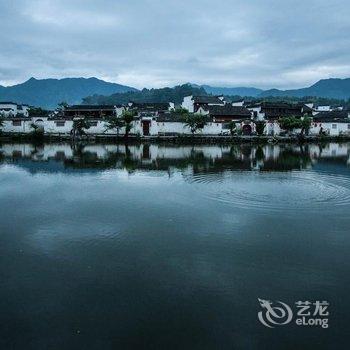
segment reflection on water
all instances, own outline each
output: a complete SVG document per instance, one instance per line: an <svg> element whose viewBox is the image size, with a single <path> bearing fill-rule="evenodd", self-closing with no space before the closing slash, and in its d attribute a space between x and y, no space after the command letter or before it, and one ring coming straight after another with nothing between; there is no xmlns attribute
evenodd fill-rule
<svg viewBox="0 0 350 350"><path fill-rule="evenodd" d="M2 143L0 147L0 280L0 349L247 349L346 348L345 335L348 329L350 250L349 228L350 224L350 144L300 145L244 145L222 146L213 145L177 146L154 144L84 144L54 143L38 145L18 143ZM328 300L331 305L330 329L304 328L288 325L273 330L264 328L256 319L260 309L258 298L283 301L291 305L300 300Z"/></svg>
<svg viewBox="0 0 350 350"><path fill-rule="evenodd" d="M124 169L131 173L138 170L164 170L171 173L171 169L190 170L194 174L218 174L227 171L239 170L246 171L286 171L306 169L311 169L316 163L334 163L345 166L350 165L350 144L342 144L332 143L324 145L268 145L256 146L244 145L222 146L205 145L199 146L178 146L151 144L124 145L102 144L82 144L72 145L68 143L50 144L41 145L23 144L0 144L0 155L3 162L20 162L27 159L38 162L53 162L60 163L65 170L74 169ZM43 166L43 170L50 171L50 167ZM55 171L55 166L52 166L52 171ZM197 181L201 181L200 175ZM36 168L40 170L40 165Z"/></svg>
<svg viewBox="0 0 350 350"><path fill-rule="evenodd" d="M350 162L350 144L342 144L332 143L324 145L266 145L258 146L244 145L222 146L213 145L189 146L178 146L151 144L126 145L122 144L76 144L63 143L59 144L44 144L37 146L29 144L5 144L0 148L3 162L15 164L32 172L43 172L94 173L114 169L126 171L129 175L147 173L151 176L157 174L171 177L180 172L183 181L196 185L204 184L198 190L200 195L210 199L233 204L245 208L253 207L262 210L283 210L293 208L309 208L317 211L324 202L336 205L348 205L350 201L348 169ZM259 172L259 176L250 177L245 172ZM331 174L332 167L337 169L336 174ZM323 174L322 169L327 166L327 174ZM317 175L308 171L317 169ZM303 170L299 174L296 170Z"/></svg>

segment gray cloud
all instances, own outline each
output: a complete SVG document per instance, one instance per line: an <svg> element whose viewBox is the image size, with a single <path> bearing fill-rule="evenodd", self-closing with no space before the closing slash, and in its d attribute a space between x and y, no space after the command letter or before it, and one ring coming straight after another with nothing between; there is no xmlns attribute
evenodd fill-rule
<svg viewBox="0 0 350 350"><path fill-rule="evenodd" d="M20 82L32 76L38 78L76 76L96 76L107 80L139 87L157 87L187 82L203 83L225 86L251 85L266 88L273 87L290 88L308 85L324 77L350 77L350 5L348 0L278 0L224 0L211 1L207 0L178 1L164 0L60 0L15 0L0 2L1 21L0 26L0 83L5 85Z"/></svg>

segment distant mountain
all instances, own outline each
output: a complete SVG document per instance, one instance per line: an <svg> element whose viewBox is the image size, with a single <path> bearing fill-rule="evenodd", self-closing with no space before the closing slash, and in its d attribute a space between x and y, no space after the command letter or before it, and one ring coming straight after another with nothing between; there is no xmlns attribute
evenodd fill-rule
<svg viewBox="0 0 350 350"><path fill-rule="evenodd" d="M200 85L191 84L193 87L203 87L208 94L234 96L261 98L268 97L296 97L300 98L307 97L319 97L323 98L346 99L350 98L350 78L344 79L338 79L333 78L329 79L325 79L321 80L309 87L290 90L282 90L276 89L264 90L252 87L214 87L207 85L198 86Z"/></svg>
<svg viewBox="0 0 350 350"><path fill-rule="evenodd" d="M232 87L234 88L226 87L214 87L206 85L202 85L202 86L208 94L219 95L236 96L240 96L244 97L245 96L256 97L262 93L263 91L264 90L252 87Z"/></svg>
<svg viewBox="0 0 350 350"><path fill-rule="evenodd" d="M29 80L21 84L7 87L0 86L0 101L9 101L27 104L48 109L52 109L56 108L57 104L63 101L67 102L69 104L77 104L81 103L84 97L95 94L108 95L115 93L120 93L132 91L137 91L137 89L127 86L103 81L96 78L76 78L54 79L47 79L39 80L31 77Z"/></svg>
<svg viewBox="0 0 350 350"><path fill-rule="evenodd" d="M81 78L47 79L40 80L32 78L24 83L8 87L0 86L0 101L11 101L19 103L23 103L47 109L54 109L60 102L65 101L69 104L77 104L82 103L84 98L84 103L126 103L130 100L137 102L167 102L171 101L177 103L181 102L183 96L194 94L201 95L206 94L249 97L257 98L276 97L295 97L300 98L312 96L324 98L345 99L350 99L350 78L346 79L327 79L321 80L310 87L291 90L281 90L275 89L267 90L263 90L252 87L214 87L207 85L186 84L172 88L152 89L144 89L140 91L131 87L103 81L96 78Z"/></svg>
<svg viewBox="0 0 350 350"><path fill-rule="evenodd" d="M333 78L329 79L324 79L319 81L310 87L298 89L290 90L283 90L273 89L264 91L257 97L267 97L271 96L276 97L302 97L311 96L329 98L342 99L346 100L350 98L350 78L344 79L336 79Z"/></svg>

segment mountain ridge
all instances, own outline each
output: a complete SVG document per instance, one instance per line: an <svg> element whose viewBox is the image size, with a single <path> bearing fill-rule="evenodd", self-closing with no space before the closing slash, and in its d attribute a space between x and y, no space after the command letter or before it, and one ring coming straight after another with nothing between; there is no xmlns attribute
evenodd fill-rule
<svg viewBox="0 0 350 350"><path fill-rule="evenodd" d="M48 109L52 109L56 108L57 104L64 101L70 104L74 104L81 103L84 97L95 94L103 94L108 95L120 92L139 91L135 88L119 84L107 82L99 79L95 77L87 78L78 77L57 79L52 78L44 79L31 78L20 84L7 87L0 86L0 101L9 101L31 105Z"/></svg>
<svg viewBox="0 0 350 350"><path fill-rule="evenodd" d="M161 96L161 101L167 96L173 96L173 92L169 91L177 88L145 89L141 90L128 86L104 81L95 77L87 78L37 79L32 77L23 83L7 87L0 86L0 101L12 101L18 103L25 103L31 105L48 109L52 109L56 108L57 104L64 101L70 104L77 104L81 103L85 100L94 96L106 97L116 94L120 95L125 94L125 96L119 96L118 100L123 101L129 98L137 97L129 93L136 92L140 94L144 94L147 101L154 96ZM193 91L216 95L221 95L259 98L276 97L299 97L297 98L310 97L329 98L346 100L350 98L350 78L341 79L339 78L331 78L327 79L322 79L310 86L305 88L284 90L276 89L264 90L252 87L214 87L209 85L185 84L181 87L189 86L193 88ZM103 98L95 98L94 101L103 100ZM186 89L184 87L181 91L181 96ZM138 99L142 100L142 97L137 95ZM157 90L161 90L159 95ZM188 93L192 90L187 89Z"/></svg>
<svg viewBox="0 0 350 350"><path fill-rule="evenodd" d="M350 99L350 78L341 79L339 78L330 78L328 79L322 79L317 82L309 87L297 89L284 90L274 89L266 90L261 93L259 97L303 97L310 96L330 98L341 99Z"/></svg>

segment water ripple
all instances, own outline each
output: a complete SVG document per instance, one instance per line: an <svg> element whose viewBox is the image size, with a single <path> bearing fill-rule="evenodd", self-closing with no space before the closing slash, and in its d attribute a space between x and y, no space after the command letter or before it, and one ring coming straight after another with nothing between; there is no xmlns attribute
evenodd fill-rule
<svg viewBox="0 0 350 350"><path fill-rule="evenodd" d="M195 174L191 179L186 179L192 183L205 198L229 204L241 208L247 209L251 208L265 210L275 210L314 209L318 210L323 206L350 206L350 177L344 176L325 174L309 171L307 172L275 173L235 172L229 172L219 175L209 174Z"/></svg>

